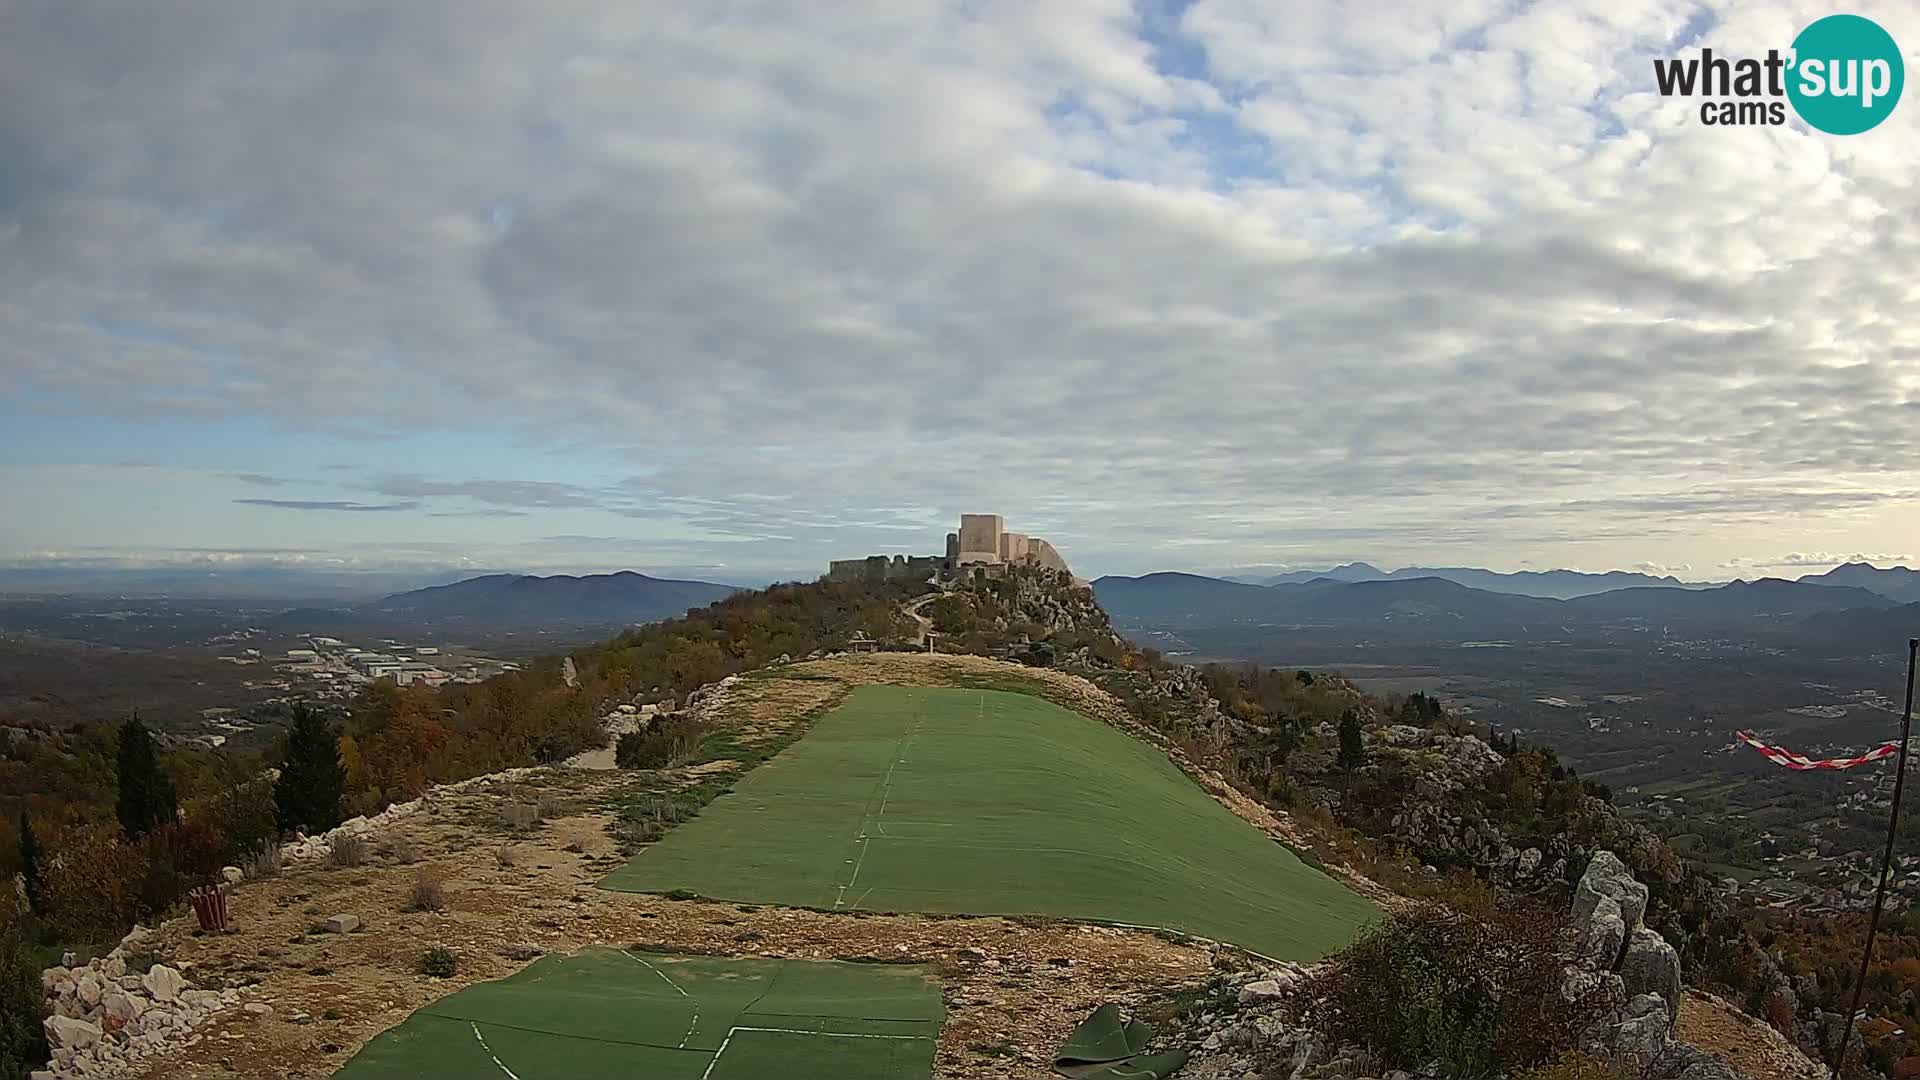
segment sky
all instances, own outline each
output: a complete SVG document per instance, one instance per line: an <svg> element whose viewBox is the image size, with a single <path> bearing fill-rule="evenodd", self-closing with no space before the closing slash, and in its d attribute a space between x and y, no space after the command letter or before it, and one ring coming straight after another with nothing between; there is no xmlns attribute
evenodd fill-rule
<svg viewBox="0 0 1920 1080"><path fill-rule="evenodd" d="M1708 46L1734 57L1782 48L1830 7L1796 3L1149 0L844 0L831 4L695 0L410 0L0 0L0 507L0 566L638 570L742 582L816 575L833 556L938 551L960 512L1002 512L1013 529L1050 538L1080 574L1406 564L1647 569L1707 580L1911 558L1920 512L1920 100L1864 135L1700 124L1696 103L1656 95L1651 61ZM1857 4L1919 65L1920 2Z"/></svg>

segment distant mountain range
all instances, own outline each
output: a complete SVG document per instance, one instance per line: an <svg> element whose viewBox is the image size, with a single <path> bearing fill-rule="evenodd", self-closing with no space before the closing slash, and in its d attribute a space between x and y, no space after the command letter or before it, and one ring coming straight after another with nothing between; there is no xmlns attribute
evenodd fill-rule
<svg viewBox="0 0 1920 1080"><path fill-rule="evenodd" d="M430 627L449 629L460 627L491 632L591 628L616 629L680 616L741 591L733 586L706 582L656 578L630 570L583 576L494 574L393 594L374 601L334 607L303 607L283 612L270 621L272 626L300 633L356 633Z"/></svg>
<svg viewBox="0 0 1920 1080"><path fill-rule="evenodd" d="M1161 573L1137 577L1103 577L1092 583L1102 605L1124 625L1173 629L1249 624L1269 627L1354 625L1385 636L1404 633L1457 640L1565 636L1609 628L1731 635L1788 633L1856 637L1885 636L1882 623L1904 625L1896 599L1853 585L1771 579L1714 586L1639 585L1561 599L1476 588L1439 575L1344 580L1328 575L1270 585L1258 585L1188 574ZM1920 620L1920 605L1904 617ZM1337 568L1354 575L1354 566Z"/></svg>
<svg viewBox="0 0 1920 1080"><path fill-rule="evenodd" d="M459 619L511 620L532 623L642 623L683 616L689 609L704 607L739 591L736 587L705 582L656 578L630 570L610 574L541 576L496 574L395 594L361 608L367 611L411 620L432 621Z"/></svg>
<svg viewBox="0 0 1920 1080"><path fill-rule="evenodd" d="M1300 570L1271 575L1235 574L1221 579L1236 583L1269 586L1328 580L1352 583L1363 581L1438 578L1490 592L1558 599L1568 599L1638 587L1708 590L1724 586L1727 582L1688 582L1670 575L1657 576L1624 570L1593 573L1568 570L1501 572L1472 567L1436 567L1410 566L1387 572L1362 560L1322 570ZM1809 584L1863 588L1902 603L1920 602L1920 571L1901 566L1882 569L1863 562L1840 565L1822 573L1804 575L1796 580Z"/></svg>
<svg viewBox="0 0 1920 1080"><path fill-rule="evenodd" d="M1365 562L1353 562L1322 571L1296 571L1264 577L1236 577L1229 580L1266 586L1306 583L1323 579L1354 583L1366 581L1437 578L1489 592L1545 598L1566 599L1637 586L1651 586L1698 589L1712 586L1686 583L1674 577L1619 571L1596 573L1560 570L1505 573L1470 567L1406 567L1387 572Z"/></svg>
<svg viewBox="0 0 1920 1080"><path fill-rule="evenodd" d="M1920 602L1920 572L1903 566L1883 569L1861 562L1841 565L1823 573L1802 576L1799 581L1828 585L1849 586L1867 589L1904 604Z"/></svg>

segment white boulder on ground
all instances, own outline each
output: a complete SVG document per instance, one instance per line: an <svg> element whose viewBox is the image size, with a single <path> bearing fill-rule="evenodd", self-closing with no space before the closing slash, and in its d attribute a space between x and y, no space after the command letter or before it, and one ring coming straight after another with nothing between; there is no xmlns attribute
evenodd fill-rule
<svg viewBox="0 0 1920 1080"><path fill-rule="evenodd" d="M165 965L155 964L142 979L142 985L156 1001L167 1002L175 1001L186 984L181 973Z"/></svg>
<svg viewBox="0 0 1920 1080"><path fill-rule="evenodd" d="M43 1024L50 1046L56 1049L64 1048L76 1050L86 1049L96 1044L104 1032L99 1026L84 1020L65 1016L55 1015L46 1018Z"/></svg>
<svg viewBox="0 0 1920 1080"><path fill-rule="evenodd" d="M196 1030L221 1011L241 1003L240 990L194 989L181 972L165 964L153 964L143 975L127 971L128 949L146 940L150 932L137 927L110 954L81 965L76 956L71 964L46 969L40 978L51 1008L45 1027L54 1058L46 1074L54 1080L126 1075L142 1058L199 1038Z"/></svg>

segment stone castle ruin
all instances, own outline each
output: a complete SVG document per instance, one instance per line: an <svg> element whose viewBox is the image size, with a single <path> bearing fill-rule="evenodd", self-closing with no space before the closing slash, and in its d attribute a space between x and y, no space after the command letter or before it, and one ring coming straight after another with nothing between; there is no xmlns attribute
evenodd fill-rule
<svg viewBox="0 0 1920 1080"><path fill-rule="evenodd" d="M944 556L871 555L863 559L833 560L826 576L829 580L925 580L937 574L955 574L971 566L993 574L1009 566L1030 565L1071 573L1057 550L1046 539L1006 531L1004 517L997 514L962 514L958 531L947 533Z"/></svg>

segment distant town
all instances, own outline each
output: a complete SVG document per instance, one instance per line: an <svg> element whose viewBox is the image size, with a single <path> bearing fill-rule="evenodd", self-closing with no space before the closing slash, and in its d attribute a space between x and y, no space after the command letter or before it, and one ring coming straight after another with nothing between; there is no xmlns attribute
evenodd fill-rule
<svg viewBox="0 0 1920 1080"><path fill-rule="evenodd" d="M247 681L246 689L272 691L309 700L346 702L360 688L384 678L402 686L417 684L436 687L451 683L478 683L501 673L519 670L519 663L474 654L455 647L423 644L407 645L396 639L380 639L377 648L364 647L335 637L302 634L296 637L307 644L272 653L251 647L217 656L218 661L240 667L260 666L273 672L273 678ZM201 709L200 717L210 732L190 740L214 747L225 745L229 736L253 731L259 725L246 717L247 709L223 708Z"/></svg>

